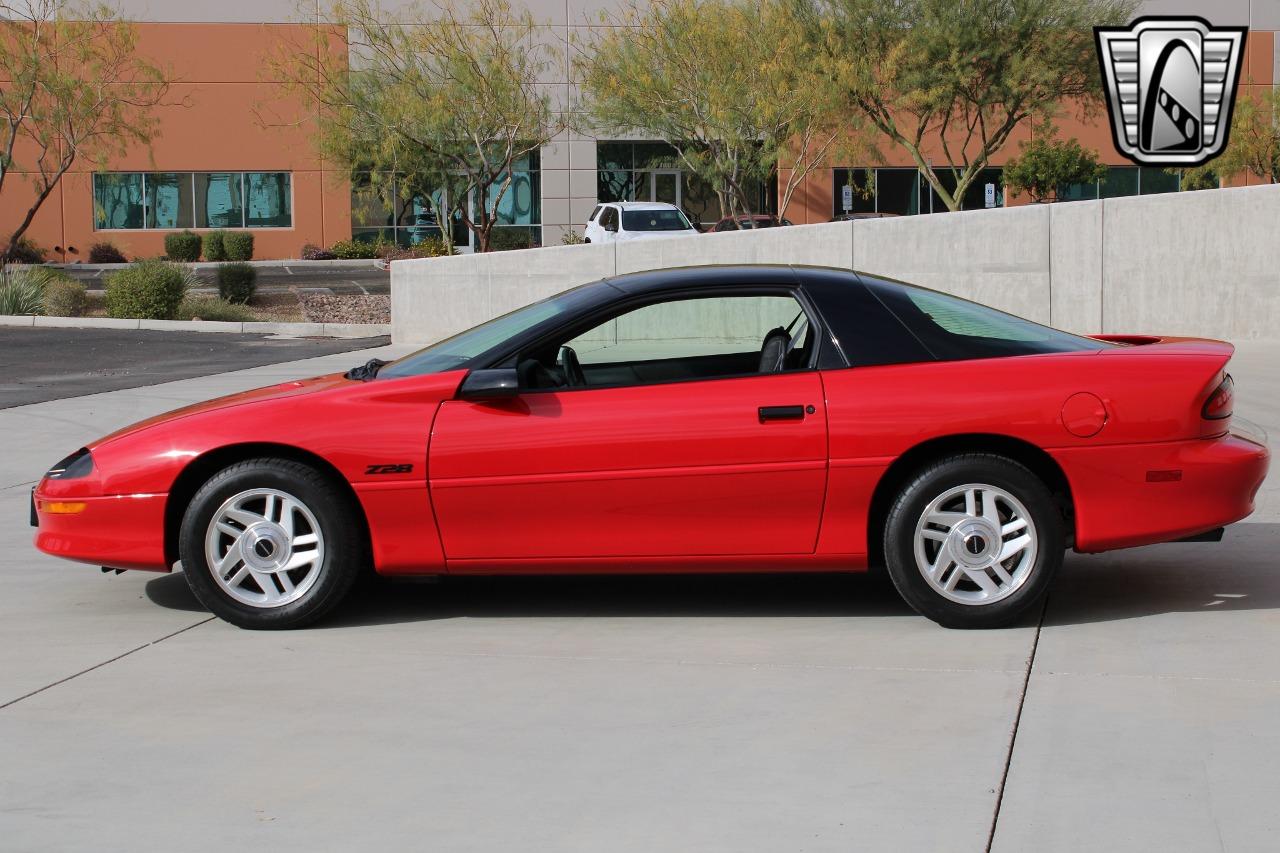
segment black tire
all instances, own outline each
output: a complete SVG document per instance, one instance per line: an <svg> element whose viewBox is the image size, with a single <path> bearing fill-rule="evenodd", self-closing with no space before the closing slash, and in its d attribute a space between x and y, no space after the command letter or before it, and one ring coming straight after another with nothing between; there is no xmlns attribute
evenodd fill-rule
<svg viewBox="0 0 1280 853"><path fill-rule="evenodd" d="M307 465L295 461L276 458L258 458L237 463L216 473L198 490L185 511L180 531L179 550L186 580L197 599L215 615L244 629L287 629L301 627L324 617L342 601L368 562L366 538L360 509L346 492L328 476ZM216 581L206 553L205 538L216 511L231 497L252 489L277 490L297 498L314 517L323 538L324 552L315 571L319 574L300 598L278 606L253 606L237 600Z"/></svg>
<svg viewBox="0 0 1280 853"><path fill-rule="evenodd" d="M1013 623L1041 602L1064 558L1064 521L1051 492L1039 478L1024 466L1005 457L984 453L966 453L932 463L911 476L888 513L884 534L884 551L889 577L904 600L916 611L945 627L966 629L1002 627ZM929 582L916 562L916 527L931 502L955 488L970 484L987 484L1008 493L1024 506L1034 531L1037 547L1023 580L1010 594L989 603L963 603L949 599ZM972 582L960 575L961 593Z"/></svg>

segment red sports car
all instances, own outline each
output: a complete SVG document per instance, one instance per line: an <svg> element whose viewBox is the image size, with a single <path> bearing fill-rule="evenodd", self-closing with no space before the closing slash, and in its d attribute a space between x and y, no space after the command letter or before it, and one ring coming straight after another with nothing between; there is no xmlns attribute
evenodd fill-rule
<svg viewBox="0 0 1280 853"><path fill-rule="evenodd" d="M109 567L167 572L180 560L193 593L215 614L245 628L301 626L330 612L366 568L388 576L525 573L857 571L882 564L910 606L947 627L987 627L1011 622L1042 598L1067 548L1092 552L1191 538L1220 539L1222 526L1247 516L1270 463L1264 436L1232 416L1231 345L1204 339L1071 335L940 293L869 275L821 268L747 266L678 269L616 277L562 293L400 359L226 397L147 420L79 449L49 471L32 494L37 546L46 553Z"/></svg>

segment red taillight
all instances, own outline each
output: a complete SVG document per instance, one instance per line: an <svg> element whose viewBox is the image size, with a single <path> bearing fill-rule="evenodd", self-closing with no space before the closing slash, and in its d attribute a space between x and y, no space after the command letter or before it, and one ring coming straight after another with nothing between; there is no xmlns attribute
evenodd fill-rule
<svg viewBox="0 0 1280 853"><path fill-rule="evenodd" d="M1228 373L1223 380L1205 402L1202 411L1202 418L1210 420L1218 420L1227 418L1232 415L1234 396L1234 387L1232 377Z"/></svg>

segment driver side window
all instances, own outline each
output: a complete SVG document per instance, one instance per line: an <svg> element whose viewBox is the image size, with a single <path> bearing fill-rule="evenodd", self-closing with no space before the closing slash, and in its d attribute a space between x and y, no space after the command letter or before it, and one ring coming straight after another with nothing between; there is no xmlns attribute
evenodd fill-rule
<svg viewBox="0 0 1280 853"><path fill-rule="evenodd" d="M793 296L779 293L673 299L636 308L523 358L519 367L523 387L623 386L801 370L809 365L815 337L804 310Z"/></svg>

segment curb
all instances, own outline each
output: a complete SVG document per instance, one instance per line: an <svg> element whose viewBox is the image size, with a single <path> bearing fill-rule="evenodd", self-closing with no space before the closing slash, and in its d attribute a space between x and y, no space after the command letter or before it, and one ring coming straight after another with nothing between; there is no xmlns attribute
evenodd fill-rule
<svg viewBox="0 0 1280 853"><path fill-rule="evenodd" d="M260 321L238 322L190 320L152 320L105 318L52 317L28 315L0 315L0 326L110 329L184 331L203 333L265 334L295 337L326 337L355 339L391 335L391 324L312 323L268 322Z"/></svg>

